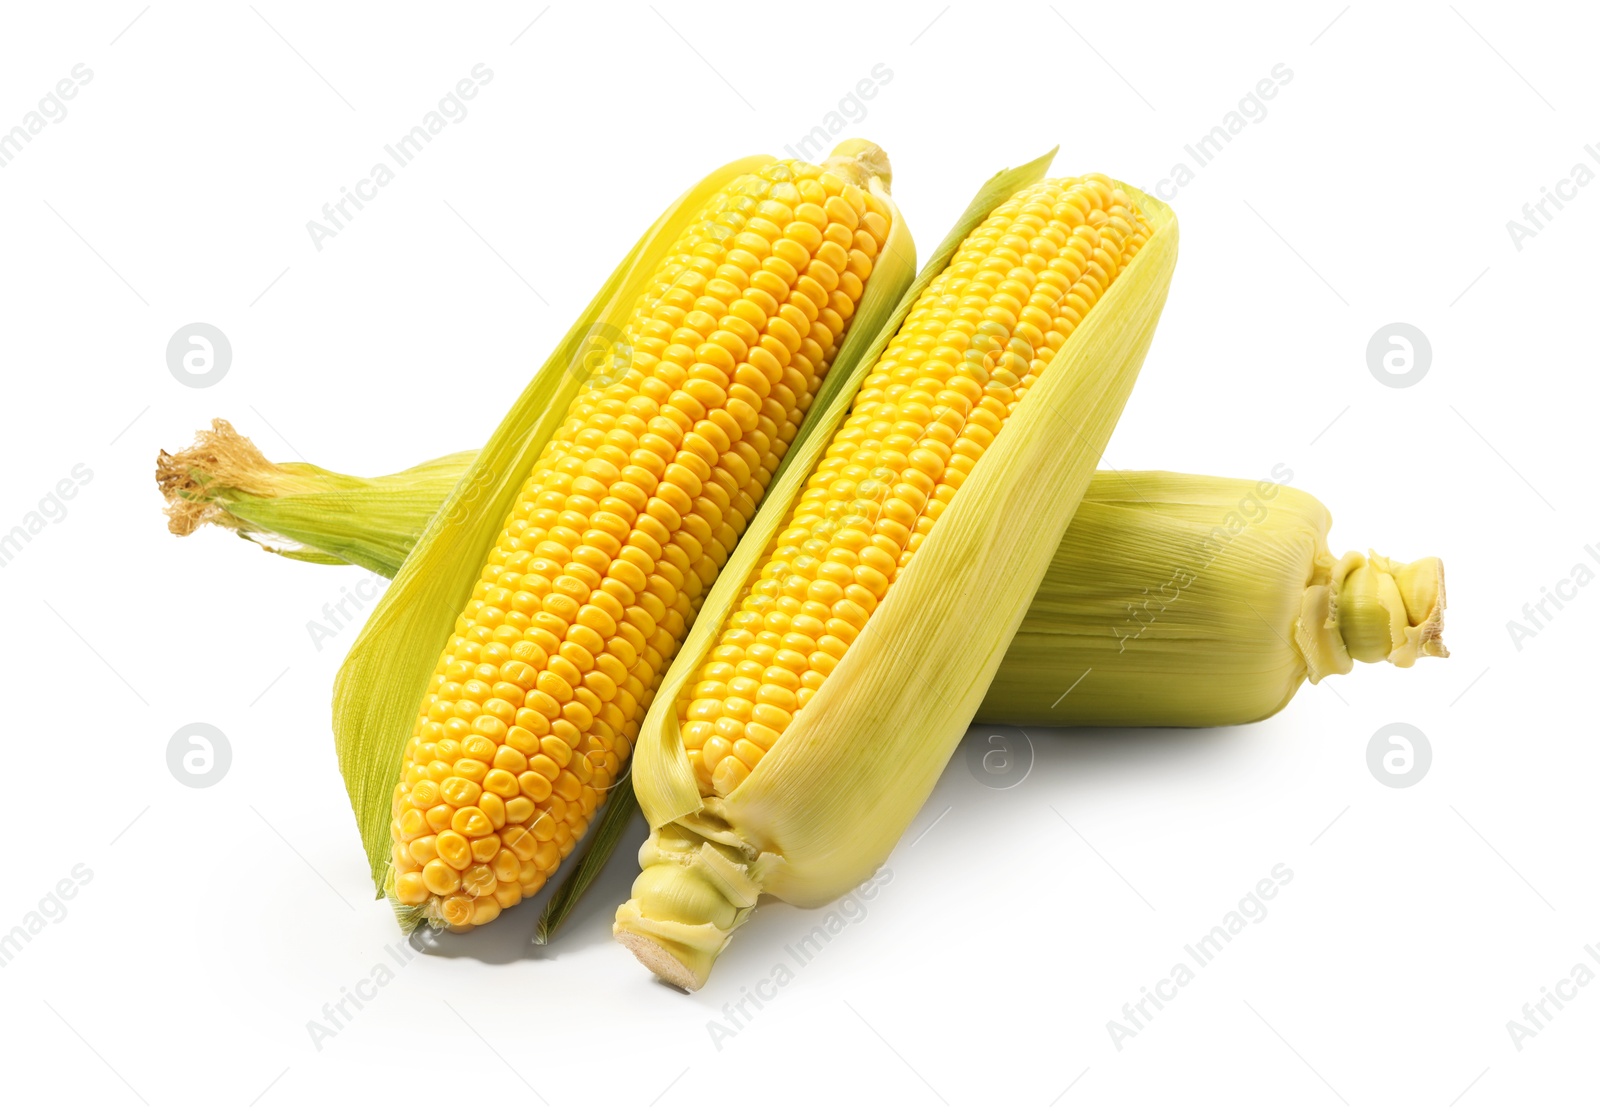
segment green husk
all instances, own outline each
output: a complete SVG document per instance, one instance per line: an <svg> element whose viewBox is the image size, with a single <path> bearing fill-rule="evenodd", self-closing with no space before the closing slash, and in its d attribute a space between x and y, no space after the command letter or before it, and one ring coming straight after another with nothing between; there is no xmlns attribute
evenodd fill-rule
<svg viewBox="0 0 1600 1113"><path fill-rule="evenodd" d="M541 945L548 943L576 906L582 895L603 870L638 808L630 777L626 775L611 789L599 820L585 847L580 851L570 871L549 899L536 927L532 942Z"/></svg>
<svg viewBox="0 0 1600 1113"><path fill-rule="evenodd" d="M1445 595L1441 561L1431 557L1405 565L1352 553L1336 560L1326 543L1332 517L1318 500L1281 482L1289 476L1274 468L1276 479L1242 480L1159 472L1101 472L1096 475L977 711L978 721L1008 724L1207 727L1255 721L1273 715L1291 699L1302 682L1348 672L1356 659L1383 660L1405 668L1421 656L1449 656L1441 639ZM1372 646L1360 659L1348 647Z"/></svg>

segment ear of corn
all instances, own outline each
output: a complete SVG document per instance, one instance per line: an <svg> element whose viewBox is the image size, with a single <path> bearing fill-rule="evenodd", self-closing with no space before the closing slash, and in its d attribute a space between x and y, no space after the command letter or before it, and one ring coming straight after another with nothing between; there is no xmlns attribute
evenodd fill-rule
<svg viewBox="0 0 1600 1113"><path fill-rule="evenodd" d="M702 791L727 797L756 767L830 675L1054 355L1141 246L1149 231L1129 200L1099 181L1032 186L996 210L928 289L857 394L848 417L815 470L738 611L728 619L693 688L679 705L684 743Z"/></svg>
<svg viewBox="0 0 1600 1113"><path fill-rule="evenodd" d="M1303 682L1349 672L1357 659L1409 666L1422 656L1448 656L1441 637L1445 598L1442 563L1433 557L1402 565L1375 555L1334 557L1326 543L1331 516L1316 498L1279 483L1152 472L1097 473L977 712L979 721L1028 725L1211 726L1253 721L1275 714Z"/></svg>
<svg viewBox="0 0 1600 1113"><path fill-rule="evenodd" d="M805 906L826 902L858 883L882 862L928 794L976 709L1085 489L1148 348L1176 260L1177 226L1168 208L1136 191L1099 178L1037 184L1038 165L1010 183L998 208L987 197L907 298L908 324L874 349L875 367L858 394L837 400L820 423L829 436L806 442L708 599L700 623L666 677L640 736L634 788L652 828L632 897L618 912L614 934L659 977L695 989L762 892ZM707 673L731 644L763 667L755 693L733 693L733 671ZM740 737L712 765L705 752L737 722L768 727L778 736ZM813 641L814 685L776 654L801 650L790 634ZM721 714L707 721L698 684L724 683ZM872 468L848 472L871 439L883 448ZM789 717L757 717L767 703ZM883 568L868 546L892 558Z"/></svg>
<svg viewBox="0 0 1600 1113"><path fill-rule="evenodd" d="M737 176L760 169L765 160L752 157L715 170L671 205L624 258L529 383L440 508L378 602L338 673L334 695L334 736L340 764L379 893L390 870L393 790L399 778L404 748L442 647L471 592L484 555L496 536L524 478L586 378L583 357L592 337L607 335L593 323L619 330L633 301L643 293L661 257L695 212Z"/></svg>
<svg viewBox="0 0 1600 1113"><path fill-rule="evenodd" d="M1401 565L1375 554L1334 557L1324 541L1332 518L1318 499L1280 483L1152 471L1097 471L980 705L976 721L1031 726L1207 727L1256 721L1280 711L1301 683L1349 672L1357 661L1383 660L1403 668L1423 657L1448 657L1442 638L1445 597L1442 561L1431 557ZM190 449L161 456L159 475L173 520L223 525L276 554L315 562L357 564L390 578L475 454L456 453L386 476L362 479L303 464L274 464L220 419Z"/></svg>
<svg viewBox="0 0 1600 1113"><path fill-rule="evenodd" d="M405 924L422 918L458 929L484 922L537 889L575 843L629 754L637 722L702 595L760 498L814 396L827 395L825 372L847 320L874 332L910 280L911 243L879 179L881 151L855 141L842 146L826 170L762 158L729 165L687 192L647 233L580 317L458 483L399 568L340 671L335 691L335 741L375 880L391 895Z"/></svg>

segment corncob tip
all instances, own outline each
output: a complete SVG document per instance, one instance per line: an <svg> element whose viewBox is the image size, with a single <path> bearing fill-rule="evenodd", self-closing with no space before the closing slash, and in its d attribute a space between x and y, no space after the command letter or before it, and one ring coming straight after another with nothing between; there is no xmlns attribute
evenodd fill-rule
<svg viewBox="0 0 1600 1113"><path fill-rule="evenodd" d="M213 500L213 492L224 487L270 496L280 493L274 480L282 470L265 457L249 438L238 433L227 420L214 418L211 429L197 432L194 444L175 453L159 450L155 482L166 501L165 511L171 533L184 537L208 521L237 529L237 523L227 511Z"/></svg>
<svg viewBox="0 0 1600 1113"><path fill-rule="evenodd" d="M864 139L848 139L837 145L829 158L823 164L823 168L837 173L859 187L865 188L873 178L877 178L885 192L891 188L892 169L887 153L876 144Z"/></svg>
<svg viewBox="0 0 1600 1113"><path fill-rule="evenodd" d="M1334 563L1325 580L1320 576L1306 589L1295 629L1295 641L1306 661L1308 679L1314 684L1327 676L1350 672L1355 662L1387 661L1399 667L1411 667L1419 657L1449 657L1441 636L1446 602L1442 561L1434 556L1403 564L1369 551L1366 557L1352 551Z"/></svg>

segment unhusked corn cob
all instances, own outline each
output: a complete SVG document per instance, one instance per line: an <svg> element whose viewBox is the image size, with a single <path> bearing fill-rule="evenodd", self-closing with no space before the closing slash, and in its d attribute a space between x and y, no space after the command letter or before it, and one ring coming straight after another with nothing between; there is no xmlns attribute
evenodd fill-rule
<svg viewBox="0 0 1600 1113"><path fill-rule="evenodd" d="M1317 499L1285 484L1288 469L1274 468L1273 478L1252 481L1160 472L1097 472L977 712L978 721L1021 725L1212 726L1254 721L1277 713L1307 678L1313 683L1350 671L1357 660L1409 666L1421 657L1448 657L1442 638L1445 597L1442 563L1434 556L1406 564L1352 552L1336 558L1326 543L1332 517Z"/></svg>
<svg viewBox="0 0 1600 1113"><path fill-rule="evenodd" d="M809 439L774 490L671 671L640 735L632 784L651 827L631 899L619 909L613 934L661 978L695 989L763 892L807 906L833 899L877 868L923 802L965 729L1085 489L1150 343L1176 257L1176 223L1162 204L1099 176L1033 185L1036 163L995 202L987 188L919 286L903 325L848 404L826 410L827 444Z"/></svg>
<svg viewBox="0 0 1600 1113"><path fill-rule="evenodd" d="M678 710L684 744L702 791L725 795L738 788L830 675L960 487L1059 348L1147 239L1151 230L1126 193L1103 177L1040 182L997 208L928 288L856 396L854 406L769 552L763 567Z"/></svg>
<svg viewBox="0 0 1600 1113"><path fill-rule="evenodd" d="M1061 727L1093 725L1199 727L1248 722L1273 715L1302 683L1348 672L1356 661L1384 661L1406 668L1420 657L1449 656L1442 642L1444 595L1442 563L1433 557L1401 565L1377 556L1333 555L1325 543L1332 518L1317 499L1285 484L1286 474L1255 481L1155 471L1097 471L978 710L977 721ZM391 577L439 504L472 462L473 452L440 458L393 475L366 479L270 461L220 419L192 450L163 456L161 471L175 517L218 521L278 552L303 559L356 562ZM221 472L225 485L210 488L199 476Z"/></svg>

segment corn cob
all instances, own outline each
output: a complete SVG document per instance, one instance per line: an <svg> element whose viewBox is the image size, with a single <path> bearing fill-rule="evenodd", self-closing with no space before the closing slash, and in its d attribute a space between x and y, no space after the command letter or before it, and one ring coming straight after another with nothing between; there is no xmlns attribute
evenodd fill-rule
<svg viewBox="0 0 1600 1113"><path fill-rule="evenodd" d="M1234 480L1160 472L1109 472L1096 475L977 712L979 721L1022 725L1211 726L1255 721L1277 713L1302 683L1349 672L1357 661L1411 666L1419 657L1448 657L1441 638L1445 597L1442 563L1432 557L1406 564L1352 551L1336 559L1326 544L1331 516L1318 500L1281 482Z"/></svg>
<svg viewBox="0 0 1600 1113"><path fill-rule="evenodd" d="M1130 199L1103 179L1090 179L1036 185L999 207L930 286L857 395L852 410L765 559L763 567L678 709L684 746L702 791L726 797L744 781L832 673L928 533L1056 352L1151 233Z"/></svg>
<svg viewBox="0 0 1600 1113"><path fill-rule="evenodd" d="M1434 557L1401 566L1376 555L1334 557L1325 542L1332 518L1321 502L1275 478L1255 481L1152 471L1097 471L978 709L976 721L1027 726L1216 726L1256 721L1280 711L1301 683L1349 672L1356 661L1412 665L1419 657L1448 656L1441 637L1445 599L1442 564ZM392 577L430 517L474 459L471 452L452 454L392 475L365 480L301 464L274 464L220 418L188 451L162 455L157 471L174 520L212 522L233 529L269 551L302 560L360 565Z"/></svg>
<svg viewBox="0 0 1600 1113"><path fill-rule="evenodd" d="M878 148L852 140L823 166L764 159L712 176L651 231L573 333L480 455L402 568L341 669L336 695L336 740L373 866L403 920L461 929L485 923L539 889L580 837L626 761L657 681L805 418L883 252L906 254L910 245L884 189L887 164ZM375 785L388 769L387 840L371 829ZM402 734L397 692L414 692L412 726ZM564 389L554 386L581 357L586 372ZM431 670L414 658L418 644L438 655ZM389 657L401 646L413 653L401 669ZM886 268L898 287L904 266ZM452 585L444 597L428 581Z"/></svg>
<svg viewBox="0 0 1600 1113"><path fill-rule="evenodd" d="M657 681L797 431L888 233L888 207L841 177L801 165L781 163L720 193L680 240L635 310L625 335L632 359L616 384L582 393L535 467L439 662L395 791L394 896L456 927L484 923L537 890L571 849L626 760ZM703 229L744 215L747 200L755 212L728 245Z"/></svg>
<svg viewBox="0 0 1600 1113"><path fill-rule="evenodd" d="M640 737L633 785L652 829L631 898L618 912L614 935L660 978L695 989L763 891L801 905L829 901L876 869L920 806L974 712L1090 478L1148 347L1176 258L1176 225L1165 207L1102 176L1026 184L998 205L976 201L978 221L925 272L904 323L851 397L838 399L822 420L830 435L800 445L792 476L779 483L661 690Z"/></svg>

